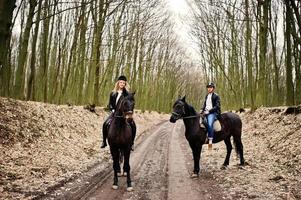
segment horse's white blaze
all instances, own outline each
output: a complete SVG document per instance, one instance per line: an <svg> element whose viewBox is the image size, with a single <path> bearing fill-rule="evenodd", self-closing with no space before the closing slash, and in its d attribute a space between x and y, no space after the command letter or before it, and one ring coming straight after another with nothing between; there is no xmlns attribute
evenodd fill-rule
<svg viewBox="0 0 301 200"><path fill-rule="evenodd" d="M116 189L117 191L118 187L117 185L113 185L112 187L115 191Z"/></svg>
<svg viewBox="0 0 301 200"><path fill-rule="evenodd" d="M129 192L133 191L133 187L127 187L127 191Z"/></svg>

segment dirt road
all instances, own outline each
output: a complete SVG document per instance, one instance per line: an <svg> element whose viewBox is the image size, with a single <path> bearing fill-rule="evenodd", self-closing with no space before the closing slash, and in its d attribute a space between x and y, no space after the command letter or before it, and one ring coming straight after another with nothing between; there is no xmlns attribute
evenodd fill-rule
<svg viewBox="0 0 301 200"><path fill-rule="evenodd" d="M113 177L113 173L111 161L101 162L99 166L93 170L97 173L90 178L78 181L85 184L76 191L66 188L61 192L62 196L57 193L48 199L81 199L96 200L100 199L153 200L170 200L185 199L189 200L200 199L212 199L216 200L223 199L239 199L246 200L250 199L259 200L267 199L276 200L280 199L287 200L300 199L301 184L299 176L292 168L279 163L281 160L291 160L274 153L269 147L268 139L272 137L265 138L261 136L266 132L272 132L273 127L263 124L261 125L271 129L266 129L259 127L257 121L251 121L249 115L243 116L243 140L245 157L248 164L242 168L237 165L239 162L233 149L229 167L225 170L221 170L220 168L225 158L226 152L225 144L222 142L215 144L212 151L208 151L207 146L203 146L201 157L201 169L199 179L191 179L190 175L193 169L193 164L192 153L184 135L184 126L181 119L174 124L167 122L162 123L147 131L137 140L135 151L130 155L131 171L134 189L134 192L126 192L126 178L121 176L118 190L112 190ZM257 134L260 129L263 134ZM291 115L286 117L290 119Z"/></svg>
<svg viewBox="0 0 301 200"><path fill-rule="evenodd" d="M93 189L80 198L92 200L101 199L129 199L133 200L140 199L149 200L178 199L188 199L192 200L197 199L226 199L223 194L223 192L217 185L210 174L207 172L202 173L199 179L192 179L190 178L192 158L190 150L183 133L183 126L181 122L174 124L166 122L152 131L152 133L139 144L131 156L132 179L134 184L134 192L126 192L126 186L125 177L120 177L119 190L112 190L112 183L113 177L111 172L105 179L105 180L96 185Z"/></svg>
<svg viewBox="0 0 301 200"><path fill-rule="evenodd" d="M199 179L190 179L189 176L193 168L192 154L184 135L183 121L179 120L175 125L165 121L171 116L152 112L137 112L135 120L138 126L136 148L131 157L132 176L135 191L131 192L125 192L125 177L121 178L120 189L116 191L111 189L113 179L112 174L112 163L108 147L104 150L99 148L100 141L99 132L105 113L100 107L95 115L81 106L52 105L36 102L15 101L10 99L0 98L0 123L5 134L1 139L6 145L0 145L0 199L48 199L139 199L233 199L276 200L301 199L301 114L286 114L287 107L267 108L259 108L253 113L247 112L239 114L244 124L242 137L245 157L248 165L240 169L233 149L229 167L225 170L219 169L226 156L225 144L221 142L214 145L213 151L209 152L206 145L202 149L201 170Z"/></svg>

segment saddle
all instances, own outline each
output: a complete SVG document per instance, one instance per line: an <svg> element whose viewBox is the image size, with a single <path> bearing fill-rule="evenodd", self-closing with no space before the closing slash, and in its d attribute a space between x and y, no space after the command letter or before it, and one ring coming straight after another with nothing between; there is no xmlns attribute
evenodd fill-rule
<svg viewBox="0 0 301 200"><path fill-rule="evenodd" d="M220 132L222 129L220 121L217 119L216 119L213 124L214 133L215 132ZM207 125L208 127L207 121L205 117L200 117L200 126L201 128L205 128L207 131Z"/></svg>

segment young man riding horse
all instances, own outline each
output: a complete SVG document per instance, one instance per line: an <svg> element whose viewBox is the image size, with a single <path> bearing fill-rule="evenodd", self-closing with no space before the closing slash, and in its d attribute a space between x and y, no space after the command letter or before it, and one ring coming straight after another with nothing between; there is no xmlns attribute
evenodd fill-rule
<svg viewBox="0 0 301 200"><path fill-rule="evenodd" d="M192 178L197 177L199 173L200 169L200 161L202 149L203 144L207 143L206 139L207 135L207 129L200 125L200 116L193 107L186 102L185 95L183 98L179 97L175 102L173 106L173 110L171 114L170 121L171 123L175 123L177 120L182 119L185 127L185 136L192 150L193 157L194 161L194 168ZM214 137L212 143L217 143L224 140L227 150L226 157L222 167L224 169L228 166L232 149L231 138L232 137L235 144L236 151L238 152L240 160L240 165L244 166L245 162L243 152L243 145L241 140L242 130L242 122L240 118L237 114L230 112L227 112L220 114L221 131L217 132ZM207 115L213 112L212 108L211 110L207 110L208 111ZM206 106L205 108L204 113L206 110ZM214 101L212 98L211 96L212 101Z"/></svg>
<svg viewBox="0 0 301 200"><path fill-rule="evenodd" d="M108 108L110 109L111 113L109 117L106 120L103 125L103 130L102 128L103 134L103 141L101 147L101 148L105 148L107 145L107 144L106 140L108 135L108 131L110 124L112 120L113 115L116 109L116 104L117 106L118 102L122 96L124 97L128 96L129 92L129 84L127 83L127 79L125 76L121 75L118 79L113 90L110 95L109 103ZM132 151L134 147L134 142L136 134L136 125L134 121L135 120L132 120L128 122L131 127L132 133Z"/></svg>
<svg viewBox="0 0 301 200"><path fill-rule="evenodd" d="M212 150L212 143L214 135L214 133L213 124L216 119L220 119L221 110L220 99L218 95L214 92L215 88L215 87L214 83L209 83L207 86L207 90L208 94L206 95L205 100L203 104L203 106L200 112L202 114L204 114L207 120L208 138L209 142L208 147L209 150Z"/></svg>

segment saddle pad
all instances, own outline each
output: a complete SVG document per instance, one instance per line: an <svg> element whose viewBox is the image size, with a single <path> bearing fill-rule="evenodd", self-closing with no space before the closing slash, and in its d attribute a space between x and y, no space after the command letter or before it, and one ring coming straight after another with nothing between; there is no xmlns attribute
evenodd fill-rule
<svg viewBox="0 0 301 200"><path fill-rule="evenodd" d="M219 121L220 120L216 120L213 124L214 131L217 132L221 131L221 125Z"/></svg>
<svg viewBox="0 0 301 200"><path fill-rule="evenodd" d="M200 123L199 121L200 125L201 128L206 128L203 122L202 116L201 118L200 116Z"/></svg>
<svg viewBox="0 0 301 200"><path fill-rule="evenodd" d="M217 132L221 131L221 125L219 121L220 120L215 120L214 124L213 125L214 131ZM200 118L200 127L205 128L206 128L203 122L202 118Z"/></svg>

